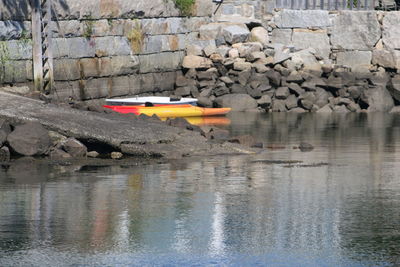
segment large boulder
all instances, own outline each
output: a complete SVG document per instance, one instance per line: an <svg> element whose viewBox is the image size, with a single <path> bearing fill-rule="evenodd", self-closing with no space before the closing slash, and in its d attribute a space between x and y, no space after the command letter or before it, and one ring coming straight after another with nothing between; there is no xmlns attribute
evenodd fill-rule
<svg viewBox="0 0 400 267"><path fill-rule="evenodd" d="M231 26L224 27L222 30L222 34L225 39L226 42L230 44L241 43L239 42L244 42L249 38L250 32L247 28L237 25L229 25Z"/></svg>
<svg viewBox="0 0 400 267"><path fill-rule="evenodd" d="M384 112L389 112L394 106L394 101L391 95L385 87L379 86L371 88L364 90L362 97L361 96L363 102L365 102L369 106L367 110L370 112L377 112L375 111Z"/></svg>
<svg viewBox="0 0 400 267"><path fill-rule="evenodd" d="M232 111L244 111L254 109L258 106L257 101L250 96L246 94L231 94L229 95L225 95L217 98L216 101L219 106L224 107L228 107L232 108Z"/></svg>
<svg viewBox="0 0 400 267"><path fill-rule="evenodd" d="M15 130L8 135L7 140L10 146L13 150L19 154L26 156L36 156L43 155L47 152L51 145L51 140L48 132L40 123L36 122L31 122L16 127Z"/></svg>
<svg viewBox="0 0 400 267"><path fill-rule="evenodd" d="M291 54L292 58L292 61L297 62L299 62L303 64L303 69L305 72L309 72L314 74L319 77L322 73L322 67L320 63L318 61L315 56L316 52L314 48L309 48Z"/></svg>
<svg viewBox="0 0 400 267"><path fill-rule="evenodd" d="M400 12L387 12L384 18L383 19L383 29L382 38L385 45L390 48L395 49L400 49L400 26L399 28L400 22Z"/></svg>
<svg viewBox="0 0 400 267"><path fill-rule="evenodd" d="M342 11L335 17L331 33L331 41L333 48L338 49L363 50L371 50L381 37L381 32L380 25L377 19L376 12L374 11L359 11L355 12L349 11Z"/></svg>

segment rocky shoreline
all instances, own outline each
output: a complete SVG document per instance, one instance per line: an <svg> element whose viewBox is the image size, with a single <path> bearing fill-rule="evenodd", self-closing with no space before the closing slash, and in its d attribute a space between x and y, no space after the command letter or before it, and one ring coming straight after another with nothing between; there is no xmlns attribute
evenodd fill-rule
<svg viewBox="0 0 400 267"><path fill-rule="evenodd" d="M91 158L123 159L128 157L179 159L183 157L225 154L248 154L257 152L263 145L248 137L230 138L228 132L221 129L209 127L200 127L192 125L182 118L170 119L164 122L155 117L128 115L119 114L97 107L90 107L83 105L74 105L80 109L64 105L56 105L25 97L0 92L0 105L5 108L0 109L0 162L9 162L12 158L25 157L43 157L55 160L65 160Z"/></svg>
<svg viewBox="0 0 400 267"><path fill-rule="evenodd" d="M208 46L203 49L194 45L188 47L186 56L183 61L183 70L176 80L176 86L175 95L185 97L189 96L198 97L200 106L213 107L231 107L235 111L282 112L317 112L321 113L372 112L376 111L389 112L398 112L400 100L400 75L395 71L384 68L378 65L374 65L366 72L355 72L344 66L326 63L316 50L312 48L295 51L291 48L280 44L272 45L256 41L254 42L242 42L217 46ZM253 40L261 39L263 35L257 37L257 33L265 31L263 27L253 28L251 34Z"/></svg>

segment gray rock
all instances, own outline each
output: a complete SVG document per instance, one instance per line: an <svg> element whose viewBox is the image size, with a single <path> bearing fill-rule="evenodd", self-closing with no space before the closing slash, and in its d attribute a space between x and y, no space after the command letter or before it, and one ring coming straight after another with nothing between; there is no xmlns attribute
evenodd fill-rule
<svg viewBox="0 0 400 267"><path fill-rule="evenodd" d="M312 109L314 104L316 100L315 94L312 92L306 92L299 96L300 103L303 108L307 110L311 110Z"/></svg>
<svg viewBox="0 0 400 267"><path fill-rule="evenodd" d="M281 75L277 72L273 70L267 70L269 71L265 72L266 77L268 77L272 85L276 86L276 87L280 86L281 82Z"/></svg>
<svg viewBox="0 0 400 267"><path fill-rule="evenodd" d="M291 82L297 83L299 84L303 82L303 77L296 71L292 71L289 76L286 77L286 81L289 83L293 83Z"/></svg>
<svg viewBox="0 0 400 267"><path fill-rule="evenodd" d="M321 27L328 27L332 25L330 20L328 11L324 10L295 10L283 9L274 19L275 24L280 28L298 28Z"/></svg>
<svg viewBox="0 0 400 267"><path fill-rule="evenodd" d="M222 107L228 107L232 108L232 111L244 111L256 108L258 106L257 101L250 96L246 94L231 94L229 95L225 95L217 98L216 100L218 105Z"/></svg>
<svg viewBox="0 0 400 267"><path fill-rule="evenodd" d="M211 101L209 97L200 96L196 98L198 99L197 104L202 107L211 107L213 106L213 102Z"/></svg>
<svg viewBox="0 0 400 267"><path fill-rule="evenodd" d="M73 157L85 157L87 152L87 147L75 138L68 138L67 140L63 141L61 145L63 149Z"/></svg>
<svg viewBox="0 0 400 267"><path fill-rule="evenodd" d="M361 11L357 12L347 11L341 11L338 16L335 17L331 33L331 41L333 48L338 49L365 50L371 50L380 38L381 34L380 26L375 11Z"/></svg>
<svg viewBox="0 0 400 267"><path fill-rule="evenodd" d="M233 84L234 82L230 78L226 76L223 76L218 79L223 82L227 85L229 86Z"/></svg>
<svg viewBox="0 0 400 267"><path fill-rule="evenodd" d="M290 113L296 113L301 114L299 113L304 113L308 112L308 111L300 107L296 107L288 111Z"/></svg>
<svg viewBox="0 0 400 267"><path fill-rule="evenodd" d="M226 42L230 44L240 43L241 42L245 42L248 38L250 34L249 30L246 28L242 26L235 25L231 25L231 26L224 27L222 30L222 34Z"/></svg>
<svg viewBox="0 0 400 267"><path fill-rule="evenodd" d="M286 86L288 86L290 92L293 93L297 96L301 95L301 94L305 93L305 90L298 85L297 83L290 83Z"/></svg>
<svg viewBox="0 0 400 267"><path fill-rule="evenodd" d="M223 86L219 86L213 90L215 96L218 97L224 95L229 94L230 91L229 88L224 85Z"/></svg>
<svg viewBox="0 0 400 267"><path fill-rule="evenodd" d="M371 88L364 90L362 97L361 97L364 102L368 104L368 106L369 106L367 110L370 112L375 112L377 111L382 112L386 112L390 111L393 107L394 105L394 101L391 95L387 89L383 87L378 86L378 87Z"/></svg>
<svg viewBox="0 0 400 267"><path fill-rule="evenodd" d="M315 56L316 51L312 48L307 49L303 50L290 54L292 55L292 61L297 62L301 62L303 65L303 70L314 74L317 76L321 76L322 72L322 67L320 63L317 60Z"/></svg>
<svg viewBox="0 0 400 267"><path fill-rule="evenodd" d="M308 143L304 142L302 142L301 144L300 142L299 149L303 152L312 151L314 148L314 146Z"/></svg>
<svg viewBox="0 0 400 267"><path fill-rule="evenodd" d="M339 106L334 106L332 109L333 112L336 113L346 113L350 112L346 107L345 105L337 105Z"/></svg>
<svg viewBox="0 0 400 267"><path fill-rule="evenodd" d="M298 107L298 100L296 96L292 94L291 96L290 94L286 100L286 106L288 110L294 109L294 108Z"/></svg>
<svg viewBox="0 0 400 267"><path fill-rule="evenodd" d="M98 48L98 56L108 56L107 52L111 52L111 55L115 55L115 51L111 45L114 42L118 42L118 40L113 37L100 37L104 39L102 39L95 43L91 40L82 37L78 37L74 38L53 38L53 46L58 48L53 50L53 58L68 58L72 59L83 58L88 58L95 57L97 48ZM128 44L128 48L130 52L130 49Z"/></svg>
<svg viewBox="0 0 400 267"><path fill-rule="evenodd" d="M175 95L180 96L190 96L191 94L191 86L186 86L182 87L179 87L175 89Z"/></svg>
<svg viewBox="0 0 400 267"><path fill-rule="evenodd" d="M382 35L383 43L389 48L396 49L400 49L400 29L398 26L400 23L400 13L398 12L389 12L384 15L383 22L382 21L383 26L383 30Z"/></svg>
<svg viewBox="0 0 400 267"><path fill-rule="evenodd" d="M277 88L277 89L275 93L275 98L280 99L286 99L289 95L290 94L289 89L288 87L281 87Z"/></svg>
<svg viewBox="0 0 400 267"><path fill-rule="evenodd" d="M251 71L249 70L245 70L240 72L237 79L239 83L243 86L247 85L248 82L251 76Z"/></svg>
<svg viewBox="0 0 400 267"><path fill-rule="evenodd" d="M184 52L181 51L177 52L167 52L145 55L139 55L138 57L140 73L163 72L169 72L182 69L181 67L186 61L181 62L184 56ZM208 59L204 62L205 66L204 67L200 66L194 65L194 67L199 68L206 68L211 67L212 61ZM194 64L202 64L197 61L191 63ZM190 57L197 57L195 56L187 56ZM190 65L187 67L191 67Z"/></svg>
<svg viewBox="0 0 400 267"><path fill-rule="evenodd" d="M233 94L246 94L247 92L246 87L236 83L231 86L231 88L230 92Z"/></svg>
<svg viewBox="0 0 400 267"><path fill-rule="evenodd" d="M351 102L347 105L347 109L352 112L357 112L361 110L360 106L359 105L359 104L352 102Z"/></svg>
<svg viewBox="0 0 400 267"><path fill-rule="evenodd" d="M274 59L273 63L276 64L282 63L283 62L291 58L292 57L289 52L290 52L289 49L288 49L281 45L276 45L274 51L275 51L274 55Z"/></svg>
<svg viewBox="0 0 400 267"><path fill-rule="evenodd" d="M61 149L56 147L57 148L52 148L49 153L49 157L52 159L54 159L58 160L72 158L70 154L65 151Z"/></svg>
<svg viewBox="0 0 400 267"><path fill-rule="evenodd" d="M190 44L186 46L186 54L190 56L201 56L203 55L203 51L201 47L197 45L194 45Z"/></svg>
<svg viewBox="0 0 400 267"><path fill-rule="evenodd" d="M332 96L331 93L328 92L323 89L319 88L316 88L315 95L316 99L315 104L316 105L319 107L323 107L329 103L328 99Z"/></svg>
<svg viewBox="0 0 400 267"><path fill-rule="evenodd" d="M351 98L356 100L357 99L361 96L362 92L361 88L358 86L351 86L347 88L347 92L348 92Z"/></svg>
<svg viewBox="0 0 400 267"><path fill-rule="evenodd" d="M237 61L235 63L234 61L233 68L234 70L243 71L247 70L251 70L252 66L253 65L249 62L245 62Z"/></svg>
<svg viewBox="0 0 400 267"><path fill-rule="evenodd" d="M286 112L287 110L285 103L286 101L284 100L274 99L272 103L271 111L272 110L274 112Z"/></svg>
<svg viewBox="0 0 400 267"><path fill-rule="evenodd" d="M212 44L213 45L209 45L204 48L203 47L204 54L208 57L213 54L216 53L217 50L216 45Z"/></svg>
<svg viewBox="0 0 400 267"><path fill-rule="evenodd" d="M332 109L329 104L328 104L324 106L317 111L317 113L324 113L328 114L333 112Z"/></svg>
<svg viewBox="0 0 400 267"><path fill-rule="evenodd" d="M40 123L35 122L31 122L21 125L17 126L14 131L9 134L7 138L8 143L12 149L19 154L26 156L36 156L43 155L47 152L51 145L51 141L48 132Z"/></svg>
<svg viewBox="0 0 400 267"><path fill-rule="evenodd" d="M258 88L260 87L252 88L251 86L247 86L246 90L248 94L252 97L256 99L258 99L263 95L261 89Z"/></svg>
<svg viewBox="0 0 400 267"><path fill-rule="evenodd" d="M272 101L271 96L267 95L263 95L260 99L257 100L258 105L262 108L267 110L268 109L271 107Z"/></svg>
<svg viewBox="0 0 400 267"><path fill-rule="evenodd" d="M219 23L208 23L210 24L205 24L200 26L199 31L199 35L201 39L206 40L213 40L217 39L221 32L221 28L223 24Z"/></svg>

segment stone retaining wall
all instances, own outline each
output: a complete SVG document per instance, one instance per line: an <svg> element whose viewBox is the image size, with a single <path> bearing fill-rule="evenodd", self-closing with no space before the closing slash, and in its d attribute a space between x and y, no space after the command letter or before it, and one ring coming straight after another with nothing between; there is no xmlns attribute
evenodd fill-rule
<svg viewBox="0 0 400 267"><path fill-rule="evenodd" d="M176 71L180 69L185 48L190 42L204 47L215 41L211 40L206 41L197 39L199 27L210 22L214 5L211 1L197 0L192 17L188 18L182 16L172 0L104 0L98 1L58 0L54 1L55 11L53 30L54 75L56 83L56 96L63 100L69 97L85 100L96 98L151 92L173 91L175 81ZM30 8L27 0L9 4L10 1L1 0L0 8L0 84L32 86L32 46L30 20Z"/></svg>

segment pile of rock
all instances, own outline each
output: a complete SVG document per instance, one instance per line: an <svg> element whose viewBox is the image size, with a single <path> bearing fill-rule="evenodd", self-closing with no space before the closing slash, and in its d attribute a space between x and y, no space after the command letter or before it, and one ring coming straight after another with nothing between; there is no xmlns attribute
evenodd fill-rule
<svg viewBox="0 0 400 267"><path fill-rule="evenodd" d="M239 26L237 29L229 29L223 32L223 41L219 41L220 45L209 45L204 48L191 44L187 48L187 54L183 60L183 72L177 76L174 94L183 97L190 96L198 98L200 105L208 107L230 107L235 111L312 112L335 112L390 111L400 99L400 76L394 71L387 70L377 65L373 65L367 72L353 72L349 67L337 65L323 59L315 49L309 48L300 50L279 44L270 44L266 38L268 34L267 30L261 27L255 27L250 31Z"/></svg>

